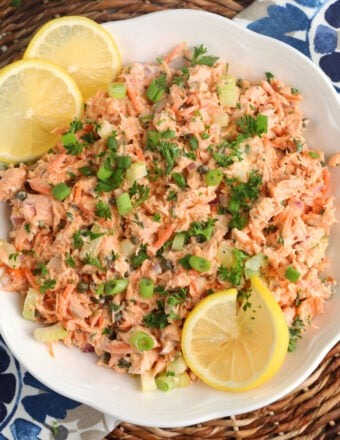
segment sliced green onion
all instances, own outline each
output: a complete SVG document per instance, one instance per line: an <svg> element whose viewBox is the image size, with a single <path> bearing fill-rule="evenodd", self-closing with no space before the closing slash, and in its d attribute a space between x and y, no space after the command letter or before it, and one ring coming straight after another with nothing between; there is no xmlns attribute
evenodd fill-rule
<svg viewBox="0 0 340 440"><path fill-rule="evenodd" d="M154 341L152 337L147 333L142 331L135 331L130 335L129 342L129 343L137 349L137 350L144 351L152 349L154 346Z"/></svg>
<svg viewBox="0 0 340 440"><path fill-rule="evenodd" d="M148 278L141 278L139 282L139 293L141 297L146 298L150 298L153 296L154 290L154 282L152 279Z"/></svg>
<svg viewBox="0 0 340 440"><path fill-rule="evenodd" d="M104 287L103 292L106 295L113 295L124 292L129 284L129 280L127 279L114 279L104 283Z"/></svg>
<svg viewBox="0 0 340 440"><path fill-rule="evenodd" d="M285 274L285 276L290 282L295 283L296 283L298 279L299 279L301 275L299 271L297 271L294 267L290 266L286 269Z"/></svg>
<svg viewBox="0 0 340 440"><path fill-rule="evenodd" d="M208 186L213 186L217 185L221 182L223 178L223 174L221 170L217 169L210 169L205 175L205 181Z"/></svg>
<svg viewBox="0 0 340 440"><path fill-rule="evenodd" d="M138 181L139 180L147 175L147 168L145 163L143 162L135 162L128 168L126 172L126 176L125 176L128 183L132 184L134 181Z"/></svg>
<svg viewBox="0 0 340 440"><path fill-rule="evenodd" d="M97 176L100 180L104 181L109 179L113 173L113 169L112 168L110 169L105 166L106 165L101 165L98 170L97 172Z"/></svg>
<svg viewBox="0 0 340 440"><path fill-rule="evenodd" d="M48 327L38 328L37 327L34 331L34 338L41 342L53 342L58 340L63 339L68 335L68 331L62 327L61 323L59 322L55 324Z"/></svg>
<svg viewBox="0 0 340 440"><path fill-rule="evenodd" d="M36 302L39 295L39 294L35 289L31 288L29 288L26 295L22 314L24 318L24 319L33 321L35 318Z"/></svg>
<svg viewBox="0 0 340 440"><path fill-rule="evenodd" d="M63 145L66 146L73 145L76 141L77 143L77 138L75 134L76 133L70 132L63 134L61 138Z"/></svg>
<svg viewBox="0 0 340 440"><path fill-rule="evenodd" d="M131 165L131 157L129 156L118 156L116 159L117 168L122 169L128 169Z"/></svg>
<svg viewBox="0 0 340 440"><path fill-rule="evenodd" d="M186 237L186 233L184 232L178 232L177 234L176 232L172 245L172 250L179 251L183 249L185 242Z"/></svg>
<svg viewBox="0 0 340 440"><path fill-rule="evenodd" d="M189 263L192 269L202 273L205 272L209 271L211 268L211 263L206 259L202 257L196 256L191 256L189 259Z"/></svg>
<svg viewBox="0 0 340 440"><path fill-rule="evenodd" d="M185 178L181 173L179 173L175 172L171 174L171 175L173 179L180 188L185 189L187 185Z"/></svg>
<svg viewBox="0 0 340 440"><path fill-rule="evenodd" d="M63 182L61 182L53 187L51 190L52 195L57 199L57 200L62 201L70 195L71 191L71 189Z"/></svg>
<svg viewBox="0 0 340 440"><path fill-rule="evenodd" d="M152 147L154 148L158 146L159 145L161 136L159 132L155 130L148 130L147 133L147 144Z"/></svg>
<svg viewBox="0 0 340 440"><path fill-rule="evenodd" d="M259 134L266 133L268 132L268 117L265 115L259 113L256 118L256 129Z"/></svg>
<svg viewBox="0 0 340 440"><path fill-rule="evenodd" d="M150 99L151 102L155 103L159 101L162 97L164 93L164 89L161 86L160 87L154 79L150 84L146 92L146 96Z"/></svg>
<svg viewBox="0 0 340 440"><path fill-rule="evenodd" d="M164 374L160 375L155 378L156 385L158 389L165 392L169 391L175 387L175 382L173 377L172 376L168 376Z"/></svg>
<svg viewBox="0 0 340 440"><path fill-rule="evenodd" d="M120 215L125 215L130 213L133 209L133 208L130 197L128 192L126 192L119 195L116 200L117 208Z"/></svg>
<svg viewBox="0 0 340 440"><path fill-rule="evenodd" d="M108 92L110 96L111 97L117 99L122 99L126 96L127 88L125 83L118 82L114 82L110 84L109 83Z"/></svg>

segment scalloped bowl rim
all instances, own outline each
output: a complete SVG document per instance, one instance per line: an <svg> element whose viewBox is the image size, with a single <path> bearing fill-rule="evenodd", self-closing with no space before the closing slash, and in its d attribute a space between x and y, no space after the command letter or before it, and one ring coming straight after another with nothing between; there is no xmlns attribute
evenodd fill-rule
<svg viewBox="0 0 340 440"><path fill-rule="evenodd" d="M55 358L49 355L44 345L34 340L32 335L35 324L24 320L21 316L22 298L18 295L0 291L0 326L1 334L14 355L30 373L53 390L68 397L91 406L107 414L137 425L161 427L179 427L255 410L282 398L301 384L312 372L340 338L338 319L340 308L339 292L326 305L324 314L316 318L313 327L309 328L295 352L289 353L279 373L268 383L254 390L236 394L218 391L200 383L184 389L176 389L169 393L143 393L138 387L137 381L127 375L119 375L107 369L96 365L96 357L92 354L84 354L73 348L68 348L61 344L55 344ZM340 101L329 80L308 58L281 42L252 32L225 18L211 13L193 10L180 9L162 11L126 20L103 24L114 36L121 52L123 63L135 61L153 61L156 57L166 53L178 43L185 41L191 46L203 43L211 54L217 55L229 62L231 72L254 80L263 78L264 72L271 71L293 87L299 88L304 96L302 110L312 121L305 137L313 148L320 144L327 155L337 152L336 139L340 139L340 126L336 118L340 111ZM339 280L336 262L340 255L340 226L336 224L332 231L332 237L329 255L331 263L330 273ZM4 204L0 204L0 237L6 238L8 231L8 211ZM340 212L340 176L332 172L336 209ZM285 64L289 62L289 70Z"/></svg>

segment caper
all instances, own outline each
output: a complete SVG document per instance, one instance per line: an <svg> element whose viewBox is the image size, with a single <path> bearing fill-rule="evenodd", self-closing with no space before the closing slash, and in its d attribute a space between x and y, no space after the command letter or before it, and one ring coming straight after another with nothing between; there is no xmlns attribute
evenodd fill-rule
<svg viewBox="0 0 340 440"><path fill-rule="evenodd" d="M87 292L89 287L88 283L84 282L85 281L81 281L77 284L76 289L78 293L83 293Z"/></svg>
<svg viewBox="0 0 340 440"><path fill-rule="evenodd" d="M160 260L160 265L163 271L167 271L168 270L172 271L174 268L173 263L171 261L164 258L162 258L161 262Z"/></svg>
<svg viewBox="0 0 340 440"><path fill-rule="evenodd" d="M204 165L200 165L197 169L197 171L201 174L207 174L209 170L208 166Z"/></svg>
<svg viewBox="0 0 340 440"><path fill-rule="evenodd" d="M27 197L27 192L22 190L20 192L19 190L16 194L16 199L22 201L26 199Z"/></svg>

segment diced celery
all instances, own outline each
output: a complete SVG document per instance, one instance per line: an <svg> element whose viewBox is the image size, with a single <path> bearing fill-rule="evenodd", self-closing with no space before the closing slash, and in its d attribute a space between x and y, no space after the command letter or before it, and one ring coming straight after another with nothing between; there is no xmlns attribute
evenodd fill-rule
<svg viewBox="0 0 340 440"><path fill-rule="evenodd" d="M157 388L157 387L154 375L149 371L146 372L140 375L140 379L141 387L142 391L147 392L151 391L155 391Z"/></svg>
<svg viewBox="0 0 340 440"><path fill-rule="evenodd" d="M22 315L23 315L24 319L31 320L31 321L35 320L36 301L39 294L35 289L31 288L29 288L26 295L24 303Z"/></svg>
<svg viewBox="0 0 340 440"><path fill-rule="evenodd" d="M232 267L234 263L233 249L231 245L226 241L222 241L218 248L217 254L216 257L219 262L224 266L228 268Z"/></svg>
<svg viewBox="0 0 340 440"><path fill-rule="evenodd" d="M119 246L120 248L120 252L126 257L130 257L134 255L136 250L136 246L128 239L125 239L121 241Z"/></svg>
<svg viewBox="0 0 340 440"><path fill-rule="evenodd" d="M80 251L79 256L80 259L83 260L89 256L95 259L98 255L100 246L103 239L103 235L98 237L91 240L91 238L86 236L86 240L83 245ZM100 233L100 229L95 225L91 228L91 233Z"/></svg>
<svg viewBox="0 0 340 440"><path fill-rule="evenodd" d="M112 133L114 129L114 126L109 122L105 120L103 120L100 122L100 126L97 132L101 139L107 139Z"/></svg>
<svg viewBox="0 0 340 440"><path fill-rule="evenodd" d="M188 373L184 372L175 377L176 385L178 387L185 387L190 385L191 381Z"/></svg>
<svg viewBox="0 0 340 440"><path fill-rule="evenodd" d="M110 84L109 83L108 92L110 96L110 97L121 100L122 99L126 96L127 90L126 84L121 82L114 82Z"/></svg>
<svg viewBox="0 0 340 440"><path fill-rule="evenodd" d="M213 115L213 122L217 124L221 127L227 127L229 123L229 117L227 113L221 113Z"/></svg>
<svg viewBox="0 0 340 440"><path fill-rule="evenodd" d="M181 374L185 372L187 369L188 368L182 355L181 355L178 357L173 361L167 363L166 371L169 372L173 372L176 376Z"/></svg>
<svg viewBox="0 0 340 440"><path fill-rule="evenodd" d="M141 162L136 162L131 165L126 171L126 178L127 182L131 184L139 180L147 175L147 168L145 163L140 161Z"/></svg>
<svg viewBox="0 0 340 440"><path fill-rule="evenodd" d="M236 89L235 78L231 77L228 77L222 85L218 87L218 93L221 106L222 105L228 107L235 107L237 103L237 93Z"/></svg>
<svg viewBox="0 0 340 440"><path fill-rule="evenodd" d="M55 324L48 327L36 328L34 331L34 338L41 342L52 342L63 339L68 335L68 331L62 327L61 323L59 322Z"/></svg>
<svg viewBox="0 0 340 440"><path fill-rule="evenodd" d="M267 264L267 257L260 253L255 255L248 259L245 263L244 269L244 273L246 278L249 279L253 276L259 276L260 274L260 268L263 266Z"/></svg>
<svg viewBox="0 0 340 440"><path fill-rule="evenodd" d="M177 234L176 232L172 245L172 249L176 251L182 250L185 242L186 234L183 232L178 232Z"/></svg>
<svg viewBox="0 0 340 440"><path fill-rule="evenodd" d="M6 265L7 266L13 268L19 268L21 265L21 259L19 254L15 247L11 244L6 241L7 240L0 239L0 261Z"/></svg>

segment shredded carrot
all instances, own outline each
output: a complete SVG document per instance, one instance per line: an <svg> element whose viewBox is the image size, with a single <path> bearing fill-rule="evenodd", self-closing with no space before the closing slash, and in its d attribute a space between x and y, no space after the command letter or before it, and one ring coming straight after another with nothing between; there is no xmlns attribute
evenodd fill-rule
<svg viewBox="0 0 340 440"><path fill-rule="evenodd" d="M73 194L73 198L74 202L78 205L80 204L81 200L82 193L81 182L77 182L74 186Z"/></svg>
<svg viewBox="0 0 340 440"><path fill-rule="evenodd" d="M36 281L36 277L33 275L32 271L28 268L23 268L22 271L28 282L31 287L38 291L39 291L39 287Z"/></svg>
<svg viewBox="0 0 340 440"><path fill-rule="evenodd" d="M139 101L136 93L134 89L133 91L133 88L129 87L127 89L127 94L131 101L134 108L137 112L140 112L142 109L141 105Z"/></svg>
<svg viewBox="0 0 340 440"><path fill-rule="evenodd" d="M171 61L182 53L186 45L186 42L183 42L178 45L165 56L163 60L166 64L169 64Z"/></svg>
<svg viewBox="0 0 340 440"><path fill-rule="evenodd" d="M50 172L54 170L62 164L67 157L67 155L66 153L62 153L56 157L49 165L47 168L48 171Z"/></svg>
<svg viewBox="0 0 340 440"><path fill-rule="evenodd" d="M54 349L53 344L52 342L49 342L45 343L45 344L49 354L51 357L55 357Z"/></svg>
<svg viewBox="0 0 340 440"><path fill-rule="evenodd" d="M136 152L137 157L140 161L145 162L146 159L145 158L143 151L140 147L137 146L135 150Z"/></svg>
<svg viewBox="0 0 340 440"><path fill-rule="evenodd" d="M171 237L173 233L176 228L176 225L174 224L170 224L172 225L167 226L165 230L163 232L158 238L154 244L153 243L152 248L155 252L156 251L161 247L162 247L165 242Z"/></svg>

